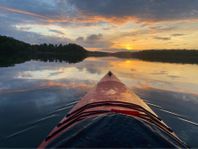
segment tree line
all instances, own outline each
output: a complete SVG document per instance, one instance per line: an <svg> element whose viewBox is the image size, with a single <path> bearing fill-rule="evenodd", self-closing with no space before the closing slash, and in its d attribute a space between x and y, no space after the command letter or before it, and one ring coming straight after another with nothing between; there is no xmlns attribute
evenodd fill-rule
<svg viewBox="0 0 198 149"><path fill-rule="evenodd" d="M89 52L82 47L76 44L72 44L70 43L65 45L59 44L60 45L47 44L33 45L17 40L13 38L4 36L0 36L0 66L11 66L17 63L22 63L29 60L51 61L60 61L60 62L64 61L70 63L75 63L81 61L87 57L87 54Z"/></svg>

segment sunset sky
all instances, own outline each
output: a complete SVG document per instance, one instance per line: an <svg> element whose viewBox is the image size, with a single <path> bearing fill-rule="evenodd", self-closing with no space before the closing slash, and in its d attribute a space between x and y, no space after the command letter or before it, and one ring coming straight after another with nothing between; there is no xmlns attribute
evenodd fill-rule
<svg viewBox="0 0 198 149"><path fill-rule="evenodd" d="M152 49L198 49L198 0L0 0L0 34L13 37L20 40L33 44L46 43L61 44L72 43L77 43L90 50L117 51L129 50Z"/></svg>

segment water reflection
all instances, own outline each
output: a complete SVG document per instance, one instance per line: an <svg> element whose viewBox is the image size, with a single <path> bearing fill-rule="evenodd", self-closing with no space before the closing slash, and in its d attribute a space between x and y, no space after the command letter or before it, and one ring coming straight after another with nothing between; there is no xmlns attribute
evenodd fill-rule
<svg viewBox="0 0 198 149"><path fill-rule="evenodd" d="M198 134L198 128L196 125L198 122L196 115L198 102L198 80L197 76L198 72L198 65L158 63L146 62L135 60L126 60L110 57L106 58L88 58L82 62L73 64L49 62L31 61L16 65L14 67L0 68L0 116L2 119L0 125L0 147L36 147L51 129L80 98L91 88L95 85L98 80L109 70L113 71L130 89L135 91L140 97L144 98L159 115L175 130L177 134L191 145L194 146L198 146L196 138Z"/></svg>
<svg viewBox="0 0 198 149"><path fill-rule="evenodd" d="M194 65L184 64L186 65L178 64L158 63L146 62L135 60L122 60L114 58L99 58L101 59L93 58L89 58L83 62L75 64L57 63L46 63L34 61L24 63L22 68L19 64L11 70L4 71L1 77L8 79L8 76L11 75L10 77L18 80L28 80L29 83L33 83L34 81L43 80L59 81L60 86L65 84L60 84L64 80L69 80L74 84L80 81L86 81L83 85L86 85L88 81L94 83L100 79L106 72L110 70L114 72L120 78L130 87L149 88L154 88L173 91L186 92L196 94L198 93L198 87L197 89L198 79L197 75L198 73L198 65ZM5 83L1 82L0 88L5 88ZM55 81L54 84L58 85ZM13 88L13 82L11 86ZM16 68L19 66L19 69Z"/></svg>

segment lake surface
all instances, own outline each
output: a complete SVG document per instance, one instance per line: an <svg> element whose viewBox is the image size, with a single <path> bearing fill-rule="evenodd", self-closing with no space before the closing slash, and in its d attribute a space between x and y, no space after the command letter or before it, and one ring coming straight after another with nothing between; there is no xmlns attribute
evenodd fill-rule
<svg viewBox="0 0 198 149"><path fill-rule="evenodd" d="M110 70L132 90L136 92L140 97L144 99L157 114L174 130L179 137L192 147L198 147L198 92L198 65L160 63L139 61L139 60L122 59L107 57L109 58L88 58L81 62L73 64L54 62L50 62L30 61L10 67L0 67L0 115L1 119L0 124L0 147L37 147L42 140L57 123L86 92L90 89Z"/></svg>

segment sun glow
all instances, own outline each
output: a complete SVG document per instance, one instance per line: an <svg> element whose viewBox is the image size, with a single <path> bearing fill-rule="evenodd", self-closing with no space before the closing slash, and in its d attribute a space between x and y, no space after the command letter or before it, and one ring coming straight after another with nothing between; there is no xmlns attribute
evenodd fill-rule
<svg viewBox="0 0 198 149"><path fill-rule="evenodd" d="M136 43L135 45L134 41L131 40L133 39L126 37L128 38L119 38L115 39L112 45L112 48L121 49L130 50L128 51L133 50L136 48Z"/></svg>
<svg viewBox="0 0 198 149"><path fill-rule="evenodd" d="M128 50L133 50L134 49L133 45L129 44L127 44L123 47Z"/></svg>

